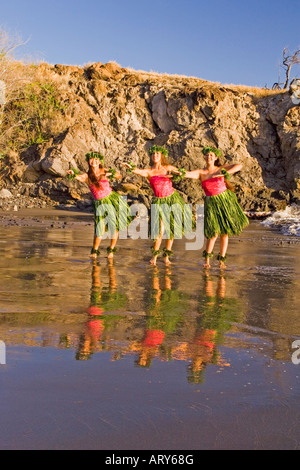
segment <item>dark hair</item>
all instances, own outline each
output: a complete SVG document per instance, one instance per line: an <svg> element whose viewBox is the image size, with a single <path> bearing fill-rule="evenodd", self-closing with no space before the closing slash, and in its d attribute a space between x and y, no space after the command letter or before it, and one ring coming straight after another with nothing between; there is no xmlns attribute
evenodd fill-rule
<svg viewBox="0 0 300 470"><path fill-rule="evenodd" d="M102 185L101 184L97 178L94 172L94 169L89 165L88 173L88 177L92 184L97 188L98 188ZM103 165L101 160L99 159L101 169L102 167L103 169ZM89 164L89 161L88 162Z"/></svg>
<svg viewBox="0 0 300 470"><path fill-rule="evenodd" d="M205 155L209 153L209 152L213 152L218 158L215 161L215 166L220 167L222 166L219 159L222 155L222 151L215 147L205 146L202 151L203 155ZM225 182L227 189L231 190L233 192L235 191L235 187L228 181L228 178L225 178Z"/></svg>

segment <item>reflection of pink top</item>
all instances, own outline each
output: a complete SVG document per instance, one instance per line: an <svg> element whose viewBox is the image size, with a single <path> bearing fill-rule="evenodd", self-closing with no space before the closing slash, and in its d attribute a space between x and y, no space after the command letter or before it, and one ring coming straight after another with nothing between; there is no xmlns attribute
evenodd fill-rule
<svg viewBox="0 0 300 470"><path fill-rule="evenodd" d="M108 180L106 179L102 179L104 180L99 181L100 186L98 188L93 184L90 185L89 188L95 200L106 198L104 197L108 196L112 191L112 189Z"/></svg>
<svg viewBox="0 0 300 470"><path fill-rule="evenodd" d="M212 178L202 181L202 186L206 196L212 196L217 195L225 191L226 191L227 187L226 185L224 176L220 176L222 177L216 177Z"/></svg>
<svg viewBox="0 0 300 470"><path fill-rule="evenodd" d="M163 340L165 335L163 331L161 330L147 330L146 335L146 336L142 342L144 346L153 347L157 346L161 344Z"/></svg>
<svg viewBox="0 0 300 470"><path fill-rule="evenodd" d="M212 351L213 350L215 346L215 342L216 332L215 330L206 330L198 336L195 341L195 344L203 346Z"/></svg>
<svg viewBox="0 0 300 470"><path fill-rule="evenodd" d="M152 188L156 197L165 197L169 196L173 194L174 190L171 179L169 178L163 177L165 176L155 175L157 176L152 176L149 181Z"/></svg>
<svg viewBox="0 0 300 470"><path fill-rule="evenodd" d="M104 329L104 324L103 320L90 320L87 324L87 330L91 337L95 340L99 340L102 333L103 333Z"/></svg>

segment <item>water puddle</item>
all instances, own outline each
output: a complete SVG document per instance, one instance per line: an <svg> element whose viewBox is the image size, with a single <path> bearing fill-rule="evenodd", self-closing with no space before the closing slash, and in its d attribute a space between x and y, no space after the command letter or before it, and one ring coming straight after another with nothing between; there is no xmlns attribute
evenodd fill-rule
<svg viewBox="0 0 300 470"><path fill-rule="evenodd" d="M215 260L209 273L202 268L200 251L186 251L184 241L175 241L173 264L167 268L160 259L157 268L149 265L151 242L147 240L120 240L114 261L110 264L105 257L107 241L103 242L103 256L94 263L89 258L92 230L87 216L78 224L72 224L72 216L67 225L60 221L60 227L51 226L51 220L37 226L17 225L0 227L1 250L0 265L0 339L6 346L6 363L0 366L2 424L0 430L2 448L87 448L134 449L275 448L298 448L299 431L290 432L299 417L299 365L293 363L293 342L300 337L300 274L299 270L300 244L289 245L286 238L252 221L249 228L239 237L230 241L227 269L221 273ZM165 431L171 427L174 431L171 436ZM276 431L270 429L272 423L277 423ZM48 415L44 430L39 429Z"/></svg>

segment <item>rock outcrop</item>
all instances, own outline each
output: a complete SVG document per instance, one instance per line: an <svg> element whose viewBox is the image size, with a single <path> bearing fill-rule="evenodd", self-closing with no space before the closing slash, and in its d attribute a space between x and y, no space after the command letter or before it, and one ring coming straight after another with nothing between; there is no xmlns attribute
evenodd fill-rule
<svg viewBox="0 0 300 470"><path fill-rule="evenodd" d="M114 63L103 64L97 63L84 68L43 64L37 68L37 77L56 84L64 107L54 132L47 142L32 145L17 155L8 155L8 170L2 178L2 186L16 194L26 195L53 204L60 203L80 205L89 198L88 189L77 182L69 182L65 177L68 168L77 167L82 171L86 170L85 152L96 149L106 156L106 165L120 169L120 162L131 160L140 167L149 165L148 148L154 144L167 146L172 164L189 169L204 167L204 161L201 150L205 145L218 146L223 152L222 163L239 162L243 164L243 170L232 178L239 199L245 211L269 211L281 209L292 202L300 202L300 107L294 98L299 90L299 83L295 82L289 91L275 91L239 86L226 86L193 78L155 74L124 69ZM124 173L124 178L117 190L143 202L148 202L151 192L147 182L133 175L129 176ZM178 190L185 194L187 201L197 203L203 201L203 192L198 182L187 180L177 185Z"/></svg>

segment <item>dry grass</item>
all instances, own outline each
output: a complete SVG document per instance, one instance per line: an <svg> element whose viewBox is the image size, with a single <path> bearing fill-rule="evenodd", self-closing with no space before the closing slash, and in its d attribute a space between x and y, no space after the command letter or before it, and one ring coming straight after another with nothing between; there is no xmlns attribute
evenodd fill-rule
<svg viewBox="0 0 300 470"><path fill-rule="evenodd" d="M274 95L281 94L286 92L286 90L274 90L266 88L254 87L242 85L235 85L232 84L228 85L224 85L224 87L238 92L245 93L253 94L255 97L262 98L268 96Z"/></svg>
<svg viewBox="0 0 300 470"><path fill-rule="evenodd" d="M197 77L184 75L174 74L161 73L154 71L149 72L141 70L135 70L129 67L127 71L133 74L138 74L146 79L147 78L152 78L163 82L168 81L176 81L177 83L182 80L187 81L192 85L216 87L220 88L224 88L242 93L249 93L259 98L283 93L287 90L272 90L272 89L256 87L244 85L228 84L223 84L219 82L214 82L202 79Z"/></svg>
<svg viewBox="0 0 300 470"><path fill-rule="evenodd" d="M55 118L61 113L62 109L59 98L59 87L51 80L39 74L39 67L33 64L25 65L21 61L7 60L0 60L0 79L3 80L6 86L6 97L5 104L1 106L0 127L0 154L5 155L10 153L10 151L19 151L35 143L40 143L46 140L52 135L53 127L57 121Z"/></svg>
<svg viewBox="0 0 300 470"><path fill-rule="evenodd" d="M263 97L278 95L286 92L286 90L275 90L244 85L228 84L223 84L219 82L214 82L202 79L197 77L177 74L170 74L153 71L136 70L130 67L124 68L114 60L107 63L88 63L81 67L79 66L67 66L63 65L55 66L64 69L66 75L77 72L82 73L89 68L101 69L102 71L103 78L115 80L114 78L119 81L121 76L131 75L142 82L152 80L150 81L158 82L163 85L176 86L188 85L192 87L197 87L215 89L215 88L224 89L240 93L244 93L252 95L257 98L265 98ZM40 64L39 67L45 80L50 79L54 80L54 66L50 66L49 64Z"/></svg>

